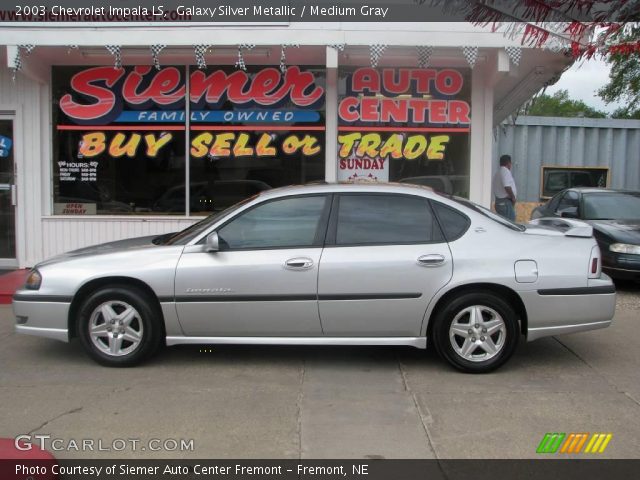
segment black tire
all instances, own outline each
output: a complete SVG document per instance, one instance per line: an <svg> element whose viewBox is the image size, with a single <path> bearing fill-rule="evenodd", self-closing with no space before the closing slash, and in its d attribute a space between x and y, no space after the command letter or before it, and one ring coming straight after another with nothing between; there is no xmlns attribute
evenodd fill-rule
<svg viewBox="0 0 640 480"><path fill-rule="evenodd" d="M83 347L91 358L102 365L112 367L127 367L136 365L145 360L155 353L163 341L162 315L158 308L145 292L135 287L123 285L109 285L101 288L90 295L82 302L76 318L78 336ZM105 348L111 349L111 343L109 337L101 337L97 339L92 339L90 328L92 324L98 323L97 327L111 328L109 334L119 327L117 317L114 318L115 324L111 326L102 313L95 313L100 306L108 304L113 312L123 314L127 307L135 309L131 322L131 328L138 331L140 340L136 343L124 339L120 341L121 348L118 355L106 352ZM119 330L128 334L129 330ZM125 333L117 333L124 338ZM119 328L125 329L126 325Z"/></svg>
<svg viewBox="0 0 640 480"><path fill-rule="evenodd" d="M510 304L492 292L478 291L463 294L450 300L438 313L434 319L434 324L431 339L439 355L457 369L467 373L487 373L496 369L505 363L515 352L520 336L518 317L513 308ZM481 316L491 318L489 311L493 310L503 319L504 329L494 334L490 338L494 344L500 343L501 347L494 356L482 361L482 357L492 355L479 346L471 348L470 354L475 360L469 360L454 349L453 342L462 350L466 344L463 337L454 335L455 339L450 338L450 329L453 322L460 313L461 316L457 323L464 322L471 317L467 313L463 313L465 309L475 306L486 307ZM486 336L476 337L475 325L468 325L474 331L472 339L478 340ZM486 335L479 330L478 335Z"/></svg>

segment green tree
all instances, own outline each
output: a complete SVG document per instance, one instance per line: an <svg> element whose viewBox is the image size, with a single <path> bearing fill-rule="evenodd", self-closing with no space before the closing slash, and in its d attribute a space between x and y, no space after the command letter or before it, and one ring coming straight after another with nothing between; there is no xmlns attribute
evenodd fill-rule
<svg viewBox="0 0 640 480"><path fill-rule="evenodd" d="M544 94L540 95L521 113L528 115L542 116L573 117L606 118L607 114L592 107L580 100L570 99L568 90L559 90L552 95Z"/></svg>
<svg viewBox="0 0 640 480"><path fill-rule="evenodd" d="M628 109L627 107L620 107L613 112L611 116L612 118L621 119L636 119L640 120L640 108L635 110Z"/></svg>
<svg viewBox="0 0 640 480"><path fill-rule="evenodd" d="M610 49L606 59L611 67L609 78L609 83L598 91L598 95L607 103L619 101L625 104L613 114L614 118L640 118L640 56L634 48L640 41L640 25L636 23L627 26L610 36L607 40L606 44L613 44L618 46Z"/></svg>

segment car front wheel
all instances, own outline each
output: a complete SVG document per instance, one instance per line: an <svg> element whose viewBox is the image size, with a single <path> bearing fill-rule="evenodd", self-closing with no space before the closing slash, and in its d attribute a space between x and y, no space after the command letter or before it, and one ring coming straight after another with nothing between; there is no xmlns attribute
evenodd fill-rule
<svg viewBox="0 0 640 480"><path fill-rule="evenodd" d="M517 314L509 304L491 292L475 292L465 294L450 300L438 314L435 320L432 338L439 354L457 369L470 373L484 373L494 370L506 362L512 355L516 349L520 334Z"/></svg>
<svg viewBox="0 0 640 480"><path fill-rule="evenodd" d="M127 286L113 286L103 288L89 296L80 307L77 319L78 335L85 350L95 361L106 366L119 367L132 366L144 360L156 351L162 340L160 324L161 317L146 294L138 289Z"/></svg>

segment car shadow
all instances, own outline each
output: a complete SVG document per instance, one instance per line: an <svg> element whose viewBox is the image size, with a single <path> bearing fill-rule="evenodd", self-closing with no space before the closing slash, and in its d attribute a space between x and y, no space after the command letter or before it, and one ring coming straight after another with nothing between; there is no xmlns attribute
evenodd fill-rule
<svg viewBox="0 0 640 480"><path fill-rule="evenodd" d="M179 345L165 348L151 361L154 363L193 364L194 361L224 363L241 362L258 364L267 362L288 363L303 361L329 365L340 363L355 362L392 363L400 359L411 359L420 358L428 361L439 362L439 357L433 349L421 350L410 347L394 346L389 347L373 346L304 346L270 345Z"/></svg>
<svg viewBox="0 0 640 480"><path fill-rule="evenodd" d="M636 293L640 293L640 282L635 282L631 280L614 279L614 283L616 288L616 291L621 292Z"/></svg>
<svg viewBox="0 0 640 480"><path fill-rule="evenodd" d="M402 346L306 346L260 345L179 345L164 348L147 363L147 365L185 367L196 364L201 365L213 364L223 366L235 364L262 366L292 364L303 362L317 366L336 367L345 368L351 365L368 365L372 368L391 366L396 369L399 363L428 370L457 371L438 356L434 348L424 350ZM565 349L553 338L542 339L529 343L522 336L520 343L513 357L504 365L493 373L527 369L534 369L546 365L561 365L565 363L575 363L575 358L567 355Z"/></svg>
<svg viewBox="0 0 640 480"><path fill-rule="evenodd" d="M297 366L301 364L330 368L393 368L397 369L399 364L426 372L455 372L455 370L439 357L434 348L423 350L402 346L295 346L273 345L179 345L162 348L150 359L135 368L151 371L168 369L177 371L214 366L224 368L229 367L267 369L271 367ZM549 368L554 370L574 366L577 360L555 338L546 338L529 343L522 337L514 355L507 363L488 375L503 374ZM98 367L84 352L79 341L75 340L67 344L41 339L36 340L29 348L33 354L33 363L46 364L49 369L59 367L78 369ZM597 337L593 336L594 351L597 351Z"/></svg>

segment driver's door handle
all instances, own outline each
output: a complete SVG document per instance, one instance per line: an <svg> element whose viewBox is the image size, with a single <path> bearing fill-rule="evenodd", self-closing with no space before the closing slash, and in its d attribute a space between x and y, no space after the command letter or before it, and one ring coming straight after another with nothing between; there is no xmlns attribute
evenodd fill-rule
<svg viewBox="0 0 640 480"><path fill-rule="evenodd" d="M287 260L285 263L285 268L293 270L305 270L309 269L313 267L314 263L312 259L307 257L298 257Z"/></svg>
<svg viewBox="0 0 640 480"><path fill-rule="evenodd" d="M444 256L439 254L430 254L428 255L423 255L417 259L419 265L424 266L431 267L435 267L444 264L446 260Z"/></svg>

